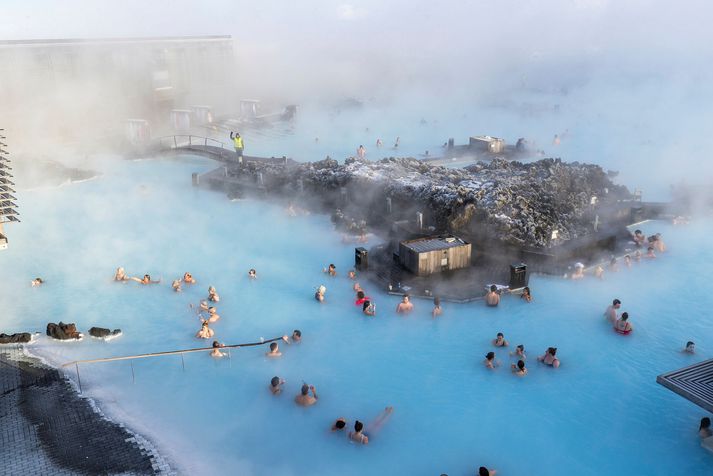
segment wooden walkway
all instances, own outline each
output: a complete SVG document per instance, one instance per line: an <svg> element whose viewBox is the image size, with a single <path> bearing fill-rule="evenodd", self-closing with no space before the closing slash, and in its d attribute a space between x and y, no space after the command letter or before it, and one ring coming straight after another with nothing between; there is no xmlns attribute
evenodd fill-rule
<svg viewBox="0 0 713 476"><path fill-rule="evenodd" d="M672 391L680 395L711 413L713 413L713 358L705 361L674 371L657 376L657 382Z"/></svg>

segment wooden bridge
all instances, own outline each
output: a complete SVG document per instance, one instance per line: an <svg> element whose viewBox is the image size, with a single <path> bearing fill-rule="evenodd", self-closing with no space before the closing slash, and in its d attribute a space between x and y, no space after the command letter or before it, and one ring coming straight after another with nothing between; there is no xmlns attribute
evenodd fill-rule
<svg viewBox="0 0 713 476"><path fill-rule="evenodd" d="M235 151L233 145L209 137L196 135L173 135L156 138L149 150L155 153L171 152L178 153L187 153L197 155L224 163L229 164L238 164L238 155ZM260 157L243 155L243 162L266 162L278 164L286 164L295 162L285 156L279 157Z"/></svg>

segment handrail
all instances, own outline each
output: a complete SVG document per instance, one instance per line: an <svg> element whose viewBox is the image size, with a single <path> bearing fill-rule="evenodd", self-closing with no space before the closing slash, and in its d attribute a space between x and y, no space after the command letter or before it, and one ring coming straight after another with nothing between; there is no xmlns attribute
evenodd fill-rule
<svg viewBox="0 0 713 476"><path fill-rule="evenodd" d="M207 348L199 348L182 350L158 352L125 356L111 357L95 359L78 360L62 364L61 367L67 367L72 365L76 365L80 363L94 363L137 359L189 353L211 351L217 349L213 347ZM270 339L252 343L225 345L217 348L218 349L224 349L246 347L257 346L262 345L283 339L283 337L278 337Z"/></svg>
<svg viewBox="0 0 713 476"><path fill-rule="evenodd" d="M160 145L163 145L163 141L167 139L172 140L173 146L168 147L176 149L186 146L186 145L190 147L196 145L209 146L209 141L219 145L221 149L232 146L219 140L204 136L189 134L175 134L177 135L163 136L156 139ZM188 144L183 143L179 146L179 138L188 138ZM194 139L202 140L203 144L193 144Z"/></svg>

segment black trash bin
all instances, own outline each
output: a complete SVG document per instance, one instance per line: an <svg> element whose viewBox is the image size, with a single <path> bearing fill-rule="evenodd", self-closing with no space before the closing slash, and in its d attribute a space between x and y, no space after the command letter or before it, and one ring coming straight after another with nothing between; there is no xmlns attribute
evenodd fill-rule
<svg viewBox="0 0 713 476"><path fill-rule="evenodd" d="M524 263L517 264L510 264L510 274L509 289L519 289L528 286L528 282L529 278L527 274L527 267Z"/></svg>
<svg viewBox="0 0 713 476"><path fill-rule="evenodd" d="M360 271L368 270L368 251L363 247L356 247L355 250L355 268Z"/></svg>

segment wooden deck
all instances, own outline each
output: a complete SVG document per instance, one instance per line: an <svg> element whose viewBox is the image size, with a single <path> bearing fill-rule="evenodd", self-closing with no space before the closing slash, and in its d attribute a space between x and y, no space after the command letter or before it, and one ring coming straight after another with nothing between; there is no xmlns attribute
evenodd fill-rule
<svg viewBox="0 0 713 476"><path fill-rule="evenodd" d="M675 371L673 371L657 376L657 382L672 391L678 394L699 406L709 412L713 413L713 358Z"/></svg>

